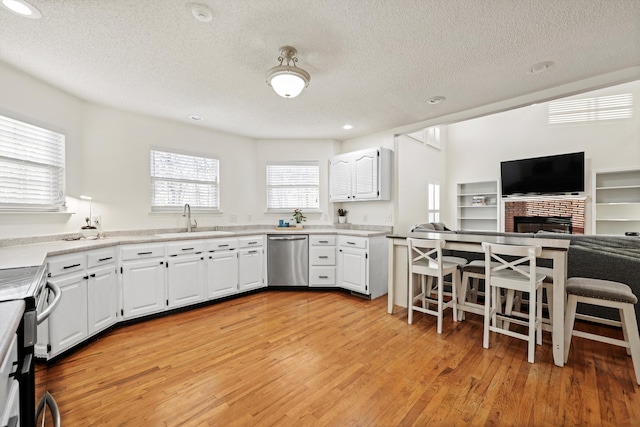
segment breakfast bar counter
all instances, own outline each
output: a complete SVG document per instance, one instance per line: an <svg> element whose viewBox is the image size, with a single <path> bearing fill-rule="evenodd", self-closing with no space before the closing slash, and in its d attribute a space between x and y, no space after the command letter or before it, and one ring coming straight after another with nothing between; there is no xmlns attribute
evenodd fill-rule
<svg viewBox="0 0 640 427"><path fill-rule="evenodd" d="M551 260L553 264L553 319L564 319L565 284L567 279L567 258L570 241L552 238L524 237L510 235L474 234L469 234L449 232L422 232L400 233L388 235L388 313L392 315L396 302L407 301L408 265L406 254L406 238L440 239L445 241L444 249L479 253L483 253L482 242L503 244L540 246L542 248L541 259ZM554 362L557 366L564 366L564 332L563 321L554 321L552 327L552 339ZM404 298L396 300L396 294L404 294ZM397 256L403 252L405 256Z"/></svg>

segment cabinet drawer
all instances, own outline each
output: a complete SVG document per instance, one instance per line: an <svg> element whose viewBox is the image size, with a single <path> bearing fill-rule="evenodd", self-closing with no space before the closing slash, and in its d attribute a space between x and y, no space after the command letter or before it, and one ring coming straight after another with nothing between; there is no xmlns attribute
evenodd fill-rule
<svg viewBox="0 0 640 427"><path fill-rule="evenodd" d="M53 277L68 273L84 270L86 267L86 257L84 253L80 254L77 254L58 256L52 258L48 260L48 270L52 278Z"/></svg>
<svg viewBox="0 0 640 427"><path fill-rule="evenodd" d="M217 239L206 242L206 251L211 252L222 250L229 250L238 248L238 243L237 239Z"/></svg>
<svg viewBox="0 0 640 427"><path fill-rule="evenodd" d="M102 250L90 251L87 255L87 268L90 268L98 266L114 264L116 262L115 249L106 249Z"/></svg>
<svg viewBox="0 0 640 427"><path fill-rule="evenodd" d="M175 256L183 254L190 254L199 253L203 252L205 247L205 243L201 241L196 241L192 240L190 241L171 243L167 244L167 252L169 256Z"/></svg>
<svg viewBox="0 0 640 427"><path fill-rule="evenodd" d="M349 236L339 236L339 245L345 247L350 247L354 248L367 249L368 238Z"/></svg>
<svg viewBox="0 0 640 427"><path fill-rule="evenodd" d="M310 265L335 265L335 256L336 254L335 247L311 247L310 252Z"/></svg>
<svg viewBox="0 0 640 427"><path fill-rule="evenodd" d="M335 246L336 242L336 236L334 235L332 236L310 236L310 244L313 246Z"/></svg>
<svg viewBox="0 0 640 427"><path fill-rule="evenodd" d="M8 351L3 361L0 361L0 403L6 402L14 379L8 375L13 374L18 370L17 363L18 358L17 347L17 336L14 334ZM0 414L2 410L2 406L0 406Z"/></svg>
<svg viewBox="0 0 640 427"><path fill-rule="evenodd" d="M165 257L165 247L162 243L157 245L136 245L123 247L121 252L122 256L122 260L129 260L149 258L160 257Z"/></svg>
<svg viewBox="0 0 640 427"><path fill-rule="evenodd" d="M310 286L330 286L336 284L336 267L310 267Z"/></svg>
<svg viewBox="0 0 640 427"><path fill-rule="evenodd" d="M248 237L238 238L238 247L240 248L244 248L259 247L264 246L264 237L262 236L250 236L252 237Z"/></svg>

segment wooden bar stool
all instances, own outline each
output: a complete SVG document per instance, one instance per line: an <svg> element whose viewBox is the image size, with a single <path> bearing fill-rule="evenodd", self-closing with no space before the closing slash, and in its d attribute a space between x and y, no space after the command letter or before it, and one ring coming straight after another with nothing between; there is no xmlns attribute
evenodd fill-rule
<svg viewBox="0 0 640 427"><path fill-rule="evenodd" d="M637 383L640 384L640 340L634 306L638 302L638 298L633 294L629 286L618 282L596 279L577 277L573 277L567 280L566 289L568 296L565 318L565 340L564 347L566 364L568 358L572 335L626 348L627 354L631 355ZM622 328L624 339L621 340L582 331L574 330L574 326L576 315L577 302L619 309L620 322L593 316L579 316L587 320L612 326L617 326Z"/></svg>

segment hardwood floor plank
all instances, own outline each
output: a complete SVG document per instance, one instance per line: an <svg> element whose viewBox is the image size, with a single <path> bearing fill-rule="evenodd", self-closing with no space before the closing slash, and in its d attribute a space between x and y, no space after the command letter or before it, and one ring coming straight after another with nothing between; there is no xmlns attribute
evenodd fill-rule
<svg viewBox="0 0 640 427"><path fill-rule="evenodd" d="M417 314L413 325L408 325L404 308L388 316L385 297L370 302L341 292L267 291L115 329L53 364L45 371L49 388L59 404L64 426L341 426L504 425L555 426L640 425L640 395L630 358L620 349L574 337L568 364L564 368L554 367L549 335L545 333L544 344L536 349L536 364L527 363L526 342L493 334L490 349L482 349L482 317L468 314L462 323L445 318L443 334L436 334L436 318Z"/></svg>

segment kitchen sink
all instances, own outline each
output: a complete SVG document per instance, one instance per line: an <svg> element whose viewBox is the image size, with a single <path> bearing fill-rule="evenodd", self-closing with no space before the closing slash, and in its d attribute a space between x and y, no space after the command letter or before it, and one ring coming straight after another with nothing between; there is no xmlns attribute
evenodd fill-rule
<svg viewBox="0 0 640 427"><path fill-rule="evenodd" d="M181 238L196 237L211 237L226 236L230 236L234 234L233 232L221 231L194 231L190 232L181 232L161 234L156 234L156 236L166 238L173 238L177 237Z"/></svg>

